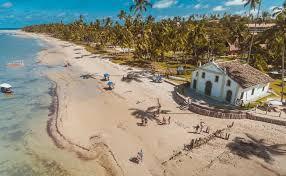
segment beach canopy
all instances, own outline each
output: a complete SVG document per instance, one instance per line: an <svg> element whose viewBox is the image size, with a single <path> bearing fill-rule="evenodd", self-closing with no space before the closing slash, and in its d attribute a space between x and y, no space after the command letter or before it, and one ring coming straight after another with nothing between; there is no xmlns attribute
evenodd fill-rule
<svg viewBox="0 0 286 176"><path fill-rule="evenodd" d="M1 88L7 88L8 89L13 87L9 84L5 83L4 83L0 85Z"/></svg>
<svg viewBox="0 0 286 176"><path fill-rule="evenodd" d="M109 86L115 85L114 84L114 83L110 81L106 84Z"/></svg>

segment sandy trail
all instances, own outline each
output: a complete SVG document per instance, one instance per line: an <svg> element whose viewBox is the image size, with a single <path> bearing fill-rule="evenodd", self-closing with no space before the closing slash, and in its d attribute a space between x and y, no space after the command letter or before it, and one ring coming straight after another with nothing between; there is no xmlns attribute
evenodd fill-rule
<svg viewBox="0 0 286 176"><path fill-rule="evenodd" d="M152 82L147 78L141 78L139 82L133 81L129 83L121 81L122 76L129 71L129 67L116 65L101 56L92 55L79 46L42 35L20 33L18 34L39 38L48 43L50 47L40 53L39 58L42 64L47 64L51 66L62 66L69 62L71 66L49 72L48 77L57 83L57 91L59 103L58 116L53 117L59 131L64 137L59 136L54 128L53 135L63 148L89 160L83 162L93 162L104 171L99 175L138 175L143 176L151 175L155 176L164 175L176 176L197 175L286 175L286 166L285 146L275 144L286 144L286 131L285 127L247 120L236 120L233 128L228 131L231 135L230 140L216 139L198 149L191 152L182 151L184 145L189 143L191 139L207 136L207 134L195 134L193 127L201 121L205 122L212 130L224 128L232 122L231 120L216 119L193 114L188 111L182 111L178 109L178 105L172 99L173 86L166 83L157 84ZM137 125L142 117L149 117L145 110L153 106L157 106L157 98L162 105L162 109L170 112L166 117L171 116L171 124L162 126L157 124L155 120L149 119L148 126L144 127ZM111 74L111 79L115 84L115 88L112 92L105 90L107 82L101 81L102 75L107 72ZM138 165L128 161L142 149L144 153L143 163ZM95 74L94 79L83 79L79 76L86 73ZM239 142L242 137L252 143L244 147ZM176 153L181 151L179 155L169 160ZM241 153L237 152L242 148Z"/></svg>

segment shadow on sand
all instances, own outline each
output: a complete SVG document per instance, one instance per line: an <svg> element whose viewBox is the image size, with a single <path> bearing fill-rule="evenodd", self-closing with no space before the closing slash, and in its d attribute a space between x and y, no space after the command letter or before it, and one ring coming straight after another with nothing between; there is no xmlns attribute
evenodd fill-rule
<svg viewBox="0 0 286 176"><path fill-rule="evenodd" d="M247 135L248 139L237 137L230 143L227 146L233 154L240 156L249 160L251 156L255 156L264 160L265 162L270 163L274 160L272 156L275 155L286 155L286 144L273 144L273 145L265 143L265 139L257 139L253 136L249 134L245 134Z"/></svg>
<svg viewBox="0 0 286 176"><path fill-rule="evenodd" d="M155 121L159 120L156 118L156 114L158 114L158 106L153 106L149 107L145 110L138 109L136 108L132 108L128 110L134 111L130 114L132 115L136 118L139 119L143 119L147 118L151 120L157 120ZM160 110L160 114L167 114L172 111L168 110Z"/></svg>
<svg viewBox="0 0 286 176"><path fill-rule="evenodd" d="M134 108L128 109L134 112L130 113L136 118L141 119L147 118L151 120L154 120L155 118L155 116L154 111L147 110L150 108L151 109L155 109L158 107L153 106L155 107L150 107L146 110L143 110Z"/></svg>

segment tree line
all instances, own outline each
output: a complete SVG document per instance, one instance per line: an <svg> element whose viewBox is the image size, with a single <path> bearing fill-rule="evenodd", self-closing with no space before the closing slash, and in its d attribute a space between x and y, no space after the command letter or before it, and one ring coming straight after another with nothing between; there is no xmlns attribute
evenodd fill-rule
<svg viewBox="0 0 286 176"><path fill-rule="evenodd" d="M195 65L200 62L204 63L212 59L229 55L229 44L235 44L239 49L235 58L241 59L255 67L266 72L270 65L276 68L281 68L281 59L285 54L286 28L286 3L281 7L275 8L273 14L266 12L259 13L261 2L258 0L254 0L254 4L249 0L247 4L253 10L259 2L259 9L256 19L250 12L248 16L232 15L228 14L220 15L192 15L187 18L179 17L157 20L152 16L142 15L148 8L152 6L147 0L134 0L134 5L130 7L131 12L120 11L118 18L114 20L108 17L102 20L96 19L94 22L86 23L82 15L78 20L68 24L61 23L56 23L28 26L22 29L28 32L44 33L63 40L82 43L88 45L96 46L99 50L110 45L133 49L132 51L134 60L141 60L149 62L163 62L174 61L187 63ZM260 24L267 23L275 23L275 25L264 32L257 34L251 33L247 25L250 23Z"/></svg>

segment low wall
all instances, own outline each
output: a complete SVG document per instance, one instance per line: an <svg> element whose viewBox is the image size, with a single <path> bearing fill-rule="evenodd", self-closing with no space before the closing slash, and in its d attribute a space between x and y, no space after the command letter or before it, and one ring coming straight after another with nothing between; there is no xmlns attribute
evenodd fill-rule
<svg viewBox="0 0 286 176"><path fill-rule="evenodd" d="M187 101L188 103L188 99L186 97L175 91L173 94L173 97L177 104L182 105L186 104Z"/></svg>
<svg viewBox="0 0 286 176"><path fill-rule="evenodd" d="M247 119L258 121L269 123L283 126L286 126L286 121L275 119L268 118L264 117L256 116L255 115L250 113L246 113L247 115Z"/></svg>
<svg viewBox="0 0 286 176"><path fill-rule="evenodd" d="M228 119L245 119L247 117L246 113L239 111L224 110L211 108L209 107L204 107L194 103L190 103L189 106L189 110L197 114L213 117L217 118Z"/></svg>
<svg viewBox="0 0 286 176"><path fill-rule="evenodd" d="M258 116L247 111L230 110L224 109L218 109L210 107L200 105L200 104L192 102L190 102L187 106L190 111L201 115L224 119L246 119L263 122L269 123L277 125L286 126L286 121L264 117ZM173 97L176 102L181 105L186 105L184 104L188 103L188 98L179 93L175 90L173 94Z"/></svg>

